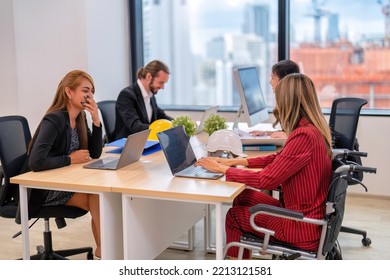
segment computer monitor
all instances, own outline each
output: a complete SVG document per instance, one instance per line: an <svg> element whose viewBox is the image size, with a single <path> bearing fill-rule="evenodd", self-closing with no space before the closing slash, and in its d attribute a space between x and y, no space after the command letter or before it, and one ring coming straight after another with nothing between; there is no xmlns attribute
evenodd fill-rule
<svg viewBox="0 0 390 280"><path fill-rule="evenodd" d="M262 122L265 122L269 118L267 106L262 92L260 84L259 77L256 66L249 66L245 67L239 67L234 69L234 76L240 97L241 105L238 112L234 127L237 127L238 120L239 118L248 124L248 127L251 127Z"/></svg>

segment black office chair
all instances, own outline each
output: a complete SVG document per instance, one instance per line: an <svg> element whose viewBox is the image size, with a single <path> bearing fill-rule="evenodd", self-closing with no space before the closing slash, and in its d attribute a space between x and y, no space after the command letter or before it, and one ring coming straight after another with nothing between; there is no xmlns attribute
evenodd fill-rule
<svg viewBox="0 0 390 280"><path fill-rule="evenodd" d="M7 218L14 218L17 223L20 223L19 208L19 185L10 183L10 178L20 174L25 168L27 157L27 151L28 145L31 139L31 135L27 119L22 116L5 116L0 118L0 159L2 167L0 193L0 216ZM43 234L44 242L44 246L37 246L38 253L30 257L32 259L66 259L66 257L83 253L87 253L87 259L93 259L93 248L87 247L57 251L53 251L52 244L52 237L49 224L50 218L55 218L58 228L66 227L65 218L76 218L84 215L88 212L77 207L65 206L49 206L33 205L33 202L38 200L34 196L34 190L29 190L29 218L43 218L45 222L45 230ZM34 213L30 213L30 206L38 210ZM18 236L21 233L17 233L14 237Z"/></svg>
<svg viewBox="0 0 390 280"><path fill-rule="evenodd" d="M107 143L113 142L115 140L115 122L116 118L115 111L115 107L116 101L114 100L107 100L105 101L101 101L97 103L102 115L103 123L105 130L105 137L104 142Z"/></svg>
<svg viewBox="0 0 390 280"><path fill-rule="evenodd" d="M356 136L361 108L368 103L365 99L349 97L335 99L332 104L329 121L329 125L332 133L333 147L337 149L359 150L358 140ZM367 237L367 232L363 230L343 226L340 231L353 234L362 235L362 243L364 246L368 246L372 243L371 239ZM354 162L361 165L362 163L361 158L351 156L346 159L347 162ZM356 172L353 177L359 182L363 180L363 172ZM355 181L350 181L349 185L355 184Z"/></svg>
<svg viewBox="0 0 390 280"><path fill-rule="evenodd" d="M242 235L239 242L231 242L226 245L225 250L225 256L229 248L234 247L239 247L239 253L238 258L242 260L244 249L258 252L263 255L268 254L272 255L272 259L317 259L342 260L342 252L337 241L344 215L346 195L349 181L354 179L352 174L359 171L364 172L376 173L376 168L365 167L352 163L347 165L344 159L348 156L363 156L366 154L361 152L355 152L341 149L333 151L333 168L332 177L326 201L326 208L323 219L316 219L304 217L303 213L269 205L263 204L256 205L250 208L251 215L250 220L251 226L258 232L263 234L264 238L251 234L246 233ZM274 231L256 226L255 217L260 214L265 214L294 220L300 222L313 224L321 226L321 234L318 251L307 251L273 239Z"/></svg>

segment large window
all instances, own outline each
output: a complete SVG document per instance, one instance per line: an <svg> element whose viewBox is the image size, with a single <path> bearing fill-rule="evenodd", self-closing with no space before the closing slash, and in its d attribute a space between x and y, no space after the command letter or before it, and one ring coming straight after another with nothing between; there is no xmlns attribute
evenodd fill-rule
<svg viewBox="0 0 390 280"><path fill-rule="evenodd" d="M270 68L277 60L276 46L277 42L277 1L273 0L264 1L210 0L143 0L143 28L144 62L154 59L160 59L168 64L171 71L170 80L164 91L156 95L160 104L195 105L216 105L239 106L239 98L233 77L233 68L240 66L257 65L263 92L269 103L273 104L273 97L272 90L269 84Z"/></svg>
<svg viewBox="0 0 390 280"><path fill-rule="evenodd" d="M360 0L348 1L348 5L336 0L228 0L142 0L142 56L145 63L153 59L159 59L167 63L171 71L170 80L165 90L157 95L160 104L173 105L205 105L238 106L240 101L233 78L233 67L253 65L258 67L262 90L270 109L274 104L274 96L269 83L271 66L283 55L278 54L281 45L287 47L287 56L299 63L303 72L311 77L315 83L322 106L329 107L333 99L343 96L352 96L366 98L369 102L366 108L377 109L390 109L390 0ZM290 5L290 19L287 23L289 29L290 41L285 42L278 29L278 3Z"/></svg>
<svg viewBox="0 0 390 280"><path fill-rule="evenodd" d="M290 45L290 57L295 61L299 62L304 72L312 78L315 84L323 107L329 106L334 98L345 96L361 97L369 101L365 108L378 109L390 109L390 1L358 0L351 1L327 0L291 0Z"/></svg>

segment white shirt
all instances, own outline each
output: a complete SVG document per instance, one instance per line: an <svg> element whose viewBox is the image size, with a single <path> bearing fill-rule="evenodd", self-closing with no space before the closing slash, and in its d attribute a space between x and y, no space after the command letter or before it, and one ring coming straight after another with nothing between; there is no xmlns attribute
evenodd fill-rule
<svg viewBox="0 0 390 280"><path fill-rule="evenodd" d="M137 83L141 90L141 91L144 101L147 113L149 122L151 122L152 116L152 108L150 102L150 100L153 95L153 93L151 92L148 93L139 79L138 78Z"/></svg>

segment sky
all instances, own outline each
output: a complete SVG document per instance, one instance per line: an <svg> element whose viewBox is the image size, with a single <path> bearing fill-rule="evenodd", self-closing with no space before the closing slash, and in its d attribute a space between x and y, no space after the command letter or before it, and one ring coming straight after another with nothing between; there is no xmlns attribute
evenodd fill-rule
<svg viewBox="0 0 390 280"><path fill-rule="evenodd" d="M244 21L244 8L247 3L258 3L262 4L266 3L270 4L270 9L271 23L277 23L277 0L230 0L226 1L216 0L187 0L190 14L189 18L191 29L191 38L195 53L203 52L205 43L214 37L219 36L227 32L237 33L241 32L242 25ZM340 34L345 35L348 31L348 38L352 41L359 40L364 33L366 36L379 35L383 35L385 27L385 22L383 14L381 12L381 4L376 0L319 0L323 5L322 7L330 12L337 12L339 15L339 26ZM291 23L295 26L294 30L297 41L313 39L314 19L304 15L312 12L312 0L291 0ZM323 36L327 28L325 18L322 22ZM272 31L276 31L276 26L271 26ZM384 0L385 3L389 4L390 0Z"/></svg>
<svg viewBox="0 0 390 280"><path fill-rule="evenodd" d="M342 1L338 0L323 0L318 2L324 3L323 8L328 11L339 15L339 29L342 36L348 33L348 37L351 41L355 42L360 39L363 34L369 36L381 34L383 37L385 26L385 22L383 14L381 12L382 5L378 4L378 0L346 0ZM292 10L291 17L291 22L298 21L301 32L305 37L312 36L313 32L314 22L312 18L303 15L311 11L311 0L293 0L291 6ZM327 28L325 18L322 21L322 28L324 32ZM298 41L305 39L297 37ZM384 1L388 3L389 1Z"/></svg>

